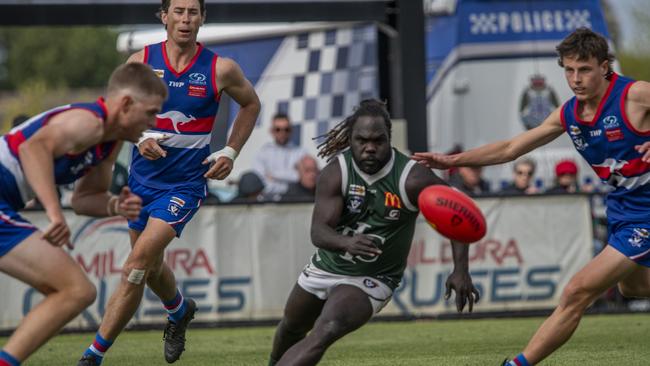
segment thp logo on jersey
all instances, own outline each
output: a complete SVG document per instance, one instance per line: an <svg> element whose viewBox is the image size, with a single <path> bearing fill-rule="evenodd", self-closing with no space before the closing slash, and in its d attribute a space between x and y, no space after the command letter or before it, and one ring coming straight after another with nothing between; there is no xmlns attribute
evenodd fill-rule
<svg viewBox="0 0 650 366"><path fill-rule="evenodd" d="M385 192L385 206L394 208L401 209L401 202L399 196L391 192Z"/></svg>

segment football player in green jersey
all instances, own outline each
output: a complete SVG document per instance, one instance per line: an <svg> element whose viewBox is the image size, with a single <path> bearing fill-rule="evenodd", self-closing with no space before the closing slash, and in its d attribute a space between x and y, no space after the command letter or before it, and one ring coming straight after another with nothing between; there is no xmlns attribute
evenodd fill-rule
<svg viewBox="0 0 650 366"><path fill-rule="evenodd" d="M391 122L384 103L374 100L364 100L354 113L326 134L326 139L319 147L319 155L330 160L318 180L311 230L312 243L319 248L301 274L288 299L283 318L276 331L269 365L314 365L320 360L327 348L340 338L362 326L389 301L404 272L418 214L417 197L426 186L445 183L429 169L417 164L391 146ZM455 269L446 282L446 299L453 289L456 293L456 305L459 312L468 304L470 313L479 296L468 272L468 244L452 242Z"/></svg>

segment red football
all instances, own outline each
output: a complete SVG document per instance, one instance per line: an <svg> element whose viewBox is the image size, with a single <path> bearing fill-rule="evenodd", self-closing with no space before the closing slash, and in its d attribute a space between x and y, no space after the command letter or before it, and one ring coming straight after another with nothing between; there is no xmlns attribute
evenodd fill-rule
<svg viewBox="0 0 650 366"><path fill-rule="evenodd" d="M418 204L421 212L430 225L442 235L450 239L465 243L473 243L483 238L486 232L486 224L484 216L473 200L465 194L458 190L444 185L434 185L426 188L421 192L418 198Z"/></svg>

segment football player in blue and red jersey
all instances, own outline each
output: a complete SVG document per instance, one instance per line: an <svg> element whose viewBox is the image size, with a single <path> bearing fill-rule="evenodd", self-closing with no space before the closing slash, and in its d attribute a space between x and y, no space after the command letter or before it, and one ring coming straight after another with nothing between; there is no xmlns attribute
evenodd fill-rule
<svg viewBox="0 0 650 366"><path fill-rule="evenodd" d="M511 360L504 361L503 365L534 365L545 359L569 339L577 327L586 308L607 289L617 284L623 295L630 297L650 297L650 82L631 80L612 71L613 58L604 37L586 28L581 28L568 35L557 47L559 65L563 67L566 79L575 96L551 113L542 124L511 139L485 145L459 154L447 155L432 153L417 153L412 157L419 162L432 168L445 169L454 166L483 166L508 162L554 140L566 131L578 151L592 167L603 183L612 188L606 200L609 232L608 246L573 277L564 289L558 306L550 317L539 328L522 353Z"/></svg>
<svg viewBox="0 0 650 366"><path fill-rule="evenodd" d="M139 64L126 64L116 69L109 80L106 97L91 103L77 103L54 108L25 121L0 138L0 271L33 287L45 295L44 299L27 314L0 352L0 366L17 366L95 300L96 291L81 269L61 247L71 247L70 232L59 201L56 185L76 182L71 204L76 213L99 217L121 215L129 219L138 218L142 205L141 199L125 187L119 196L109 194L113 166L123 140L137 142L144 131L152 127L167 95L166 87L149 67ZM17 213L34 197L40 201L50 222L45 230L41 231Z"/></svg>
<svg viewBox="0 0 650 366"><path fill-rule="evenodd" d="M101 364L104 354L137 310L142 298L145 284L159 297L168 315L168 322L164 332L164 353L167 363L175 362L184 350L186 328L196 312L196 303L191 299L185 299L177 288L174 274L163 261L164 251L174 237L180 237L184 227L196 213L207 194L207 179L225 179L231 172L235 158L251 134L260 109L260 103L252 85L245 77L237 63L212 52L197 42L197 34L206 17L204 0L162 0L160 16L167 33L167 40L160 43L149 45L129 58L128 62L139 62L149 65L168 86L170 96L157 118L155 127L147 131L132 153L129 181L129 187L143 199L143 210L138 218L129 222L132 250L127 259L124 268L125 274L109 301L102 323L92 345L87 349L79 362L80 366ZM224 148L211 154L209 147L212 128L224 92L241 107L234 121L231 133Z"/></svg>

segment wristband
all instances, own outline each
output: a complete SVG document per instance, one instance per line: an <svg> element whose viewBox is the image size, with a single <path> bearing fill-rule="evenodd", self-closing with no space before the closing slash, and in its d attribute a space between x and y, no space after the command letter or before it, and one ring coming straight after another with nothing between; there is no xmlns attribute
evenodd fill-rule
<svg viewBox="0 0 650 366"><path fill-rule="evenodd" d="M209 155L206 160L210 162L216 162L217 159L223 156L228 158L234 162L238 154L238 152L233 148L229 146L225 146L224 148L220 150Z"/></svg>
<svg viewBox="0 0 650 366"><path fill-rule="evenodd" d="M117 196L113 195L108 199L107 204L106 210L107 212L107 216L111 217L114 216L118 215L119 205L119 199Z"/></svg>

